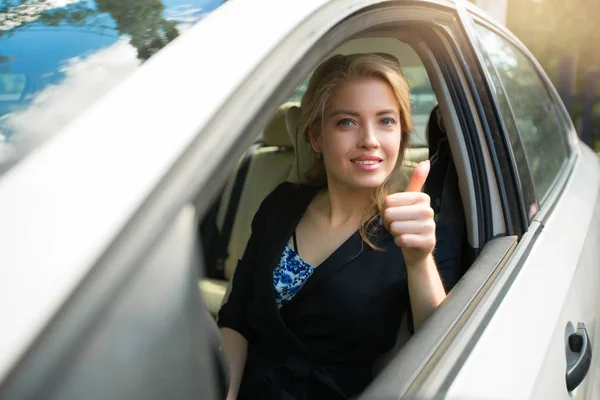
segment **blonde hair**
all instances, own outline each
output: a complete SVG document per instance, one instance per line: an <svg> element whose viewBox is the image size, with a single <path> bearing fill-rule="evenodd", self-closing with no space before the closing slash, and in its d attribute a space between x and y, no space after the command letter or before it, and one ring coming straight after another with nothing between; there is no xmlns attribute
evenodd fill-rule
<svg viewBox="0 0 600 400"><path fill-rule="evenodd" d="M306 91L301 102L301 114L298 126L299 135L308 141L318 125L323 123L323 117L326 106L336 88L343 83L368 78L378 78L388 83L399 105L401 132L401 138L398 159L393 171L375 192L372 204L368 210L372 215L367 221L361 224L359 230L362 240L375 250L381 250L371 240L380 228L377 222L382 214L385 197L393 191L391 177L402 164L405 150L410 138L413 127L411 114L410 87L395 57L382 53L363 53L348 55L336 55L321 63L311 77ZM316 185L327 185L325 166L321 158L315 155L313 164L309 169L306 177L309 184Z"/></svg>

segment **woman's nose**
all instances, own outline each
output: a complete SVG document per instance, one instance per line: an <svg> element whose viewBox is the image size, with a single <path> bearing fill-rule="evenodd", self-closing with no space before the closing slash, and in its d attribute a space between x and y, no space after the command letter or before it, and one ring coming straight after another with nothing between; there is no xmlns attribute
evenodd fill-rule
<svg viewBox="0 0 600 400"><path fill-rule="evenodd" d="M377 148L379 144L377 139L376 130L372 125L367 125L361 130L362 136L358 147L371 149L372 148Z"/></svg>

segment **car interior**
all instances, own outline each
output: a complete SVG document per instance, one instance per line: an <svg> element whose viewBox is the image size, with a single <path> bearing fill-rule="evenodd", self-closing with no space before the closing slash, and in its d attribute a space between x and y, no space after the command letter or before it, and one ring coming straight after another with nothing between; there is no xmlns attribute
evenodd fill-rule
<svg viewBox="0 0 600 400"><path fill-rule="evenodd" d="M333 51L332 55L371 52L381 52L393 55L398 59L411 86L411 101L415 129L401 167L396 174L397 187L400 191L407 183L413 168L420 162L429 159L433 164L424 189L430 196L439 232L444 225L451 231L446 233L455 237L456 256L460 266L454 277L442 277L448 291L471 265L480 246L476 225L477 221L472 174L460 125L454 116L452 103L441 72L430 49L411 35L398 33L380 32L347 41ZM250 235L251 221L261 202L276 186L285 181L302 182L310 159L310 144L298 138L296 129L301 96L306 87L306 79L294 92L291 97L274 112L271 120L237 164L237 168L229 177L220 194L207 213L200 220L198 229L206 265L199 286L204 302L214 318L227 296L228 284L234 273L237 262L241 258ZM411 336L407 332L399 332L398 348ZM445 219L445 213L452 216Z"/></svg>

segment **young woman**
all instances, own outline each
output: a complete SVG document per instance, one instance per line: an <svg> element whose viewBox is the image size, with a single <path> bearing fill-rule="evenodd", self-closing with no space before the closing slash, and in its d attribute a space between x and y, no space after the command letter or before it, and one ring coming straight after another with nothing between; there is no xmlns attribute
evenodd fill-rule
<svg viewBox="0 0 600 400"><path fill-rule="evenodd" d="M394 171L400 167L412 127L408 84L396 60L385 54L357 54L346 56L334 56L319 66L313 75L301 103L300 135L312 145L315 162L308 176L313 185L283 183L264 200L253 220L251 238L234 275L230 296L220 311L218 320L230 369L229 399L325 399L350 398L360 393L372 381L373 365L379 356L393 347L403 313L408 311L416 330L446 296L432 253L436 244L435 225L428 196L420 192L430 169L428 160L416 166L405 193L392 193Z"/></svg>

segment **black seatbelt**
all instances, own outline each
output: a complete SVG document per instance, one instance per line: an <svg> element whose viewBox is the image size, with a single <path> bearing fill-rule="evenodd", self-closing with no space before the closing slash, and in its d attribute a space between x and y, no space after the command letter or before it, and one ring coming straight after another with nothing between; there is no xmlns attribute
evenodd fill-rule
<svg viewBox="0 0 600 400"><path fill-rule="evenodd" d="M205 215L200 224L198 230L202 246L202 253L204 261L204 270L200 272L209 278L215 278L219 275L216 270L216 261L215 249L219 239L220 234L217 225L217 217L223 193L223 188Z"/></svg>
<svg viewBox="0 0 600 400"><path fill-rule="evenodd" d="M229 243L237 211L248 172L251 161L254 154L263 144L259 143L251 146L245 154L240 164L234 183L230 197L223 226L215 247L215 258L217 278L224 279L225 262L228 256L228 251Z"/></svg>

